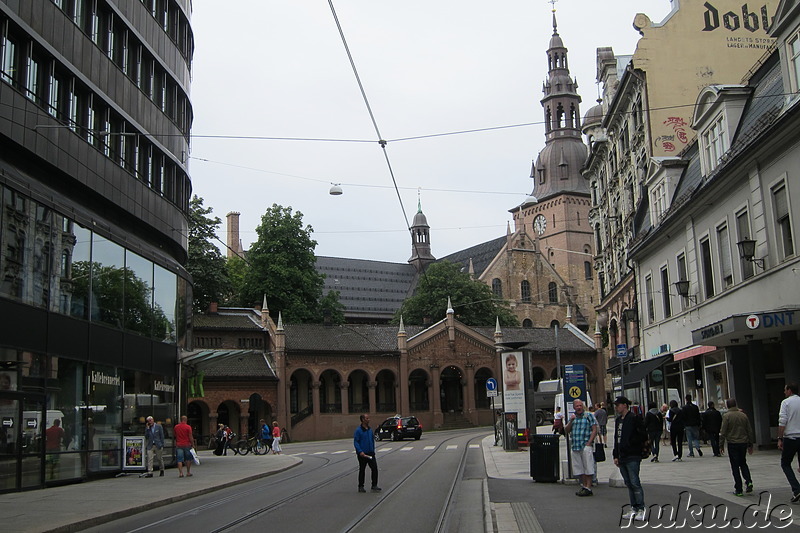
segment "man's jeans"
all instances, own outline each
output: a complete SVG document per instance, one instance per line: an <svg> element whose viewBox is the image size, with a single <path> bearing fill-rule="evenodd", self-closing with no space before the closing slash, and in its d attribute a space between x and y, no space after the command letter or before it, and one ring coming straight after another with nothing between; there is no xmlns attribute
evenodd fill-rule
<svg viewBox="0 0 800 533"><path fill-rule="evenodd" d="M641 458L633 457L629 457L619 461L619 469L628 489L629 493L630 503L633 510L644 510L645 508L643 487L641 485L639 473L640 469Z"/></svg>
<svg viewBox="0 0 800 533"><path fill-rule="evenodd" d="M728 443L728 454L734 480L736 493L741 493L743 488L742 481L742 477L744 477L744 482L750 484L752 480L749 468L746 461L746 457L748 448L748 444L744 443Z"/></svg>
<svg viewBox="0 0 800 533"><path fill-rule="evenodd" d="M369 466L371 470L371 477L372 487L377 487L378 481L378 472L376 459L374 455L365 457L358 455L359 468L358 475L358 488L364 487L366 466Z"/></svg>
<svg viewBox="0 0 800 533"><path fill-rule="evenodd" d="M695 449L700 449L699 433L699 427L695 426L686 426L685 431L688 447L688 452L689 456L693 456Z"/></svg>
<svg viewBox="0 0 800 533"><path fill-rule="evenodd" d="M657 459L659 455L660 447L660 442L662 431L658 430L659 431L652 431L648 432L648 436L651 442L651 452L653 456Z"/></svg>
<svg viewBox="0 0 800 533"><path fill-rule="evenodd" d="M712 432L708 432L708 438L710 442L713 452L714 456L720 456L719 439L719 432L714 433Z"/></svg>
<svg viewBox="0 0 800 533"><path fill-rule="evenodd" d="M781 458L781 467L791 487L793 495L800 493L800 484L798 481L792 468L792 462L795 456L800 450L800 439L783 438L783 448Z"/></svg>

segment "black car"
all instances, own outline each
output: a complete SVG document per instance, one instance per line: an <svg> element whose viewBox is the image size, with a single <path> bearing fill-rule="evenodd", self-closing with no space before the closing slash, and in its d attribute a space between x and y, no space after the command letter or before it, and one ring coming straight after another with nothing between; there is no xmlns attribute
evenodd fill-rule
<svg viewBox="0 0 800 533"><path fill-rule="evenodd" d="M374 433L376 441L387 439L395 441L413 437L416 441L422 437L422 425L415 416L404 417L396 416L387 419L378 426Z"/></svg>

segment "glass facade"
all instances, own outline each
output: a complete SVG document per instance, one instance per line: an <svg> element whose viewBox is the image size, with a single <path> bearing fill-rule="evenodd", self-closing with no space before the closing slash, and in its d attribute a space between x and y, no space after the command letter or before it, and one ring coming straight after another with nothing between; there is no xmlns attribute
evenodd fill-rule
<svg viewBox="0 0 800 533"><path fill-rule="evenodd" d="M178 342L187 347L192 288L188 281L160 265L7 186L0 186L0 298L63 316L72 327L98 325L127 341L115 343L120 353L94 357L89 353L62 356L63 347L56 338L42 351L6 347L0 337L0 492L47 486L120 471L126 463L122 445L123 436L144 435L144 418L152 415L163 425L167 439L164 457L169 462L173 450L172 431L177 409L175 365L162 357L157 366L154 346L169 346L176 355ZM30 327L47 332L47 325L31 323ZM104 358L125 364L109 364Z"/></svg>

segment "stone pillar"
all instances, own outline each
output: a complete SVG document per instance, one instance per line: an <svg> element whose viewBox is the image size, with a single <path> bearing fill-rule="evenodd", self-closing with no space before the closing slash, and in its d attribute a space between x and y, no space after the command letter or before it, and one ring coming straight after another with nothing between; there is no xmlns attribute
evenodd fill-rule
<svg viewBox="0 0 800 533"><path fill-rule="evenodd" d="M726 348L728 374L729 378L729 397L736 399L739 408L748 413L753 413L753 398L750 380L750 369L748 348L745 346L731 346Z"/></svg>
<svg viewBox="0 0 800 533"><path fill-rule="evenodd" d="M315 420L315 425L318 420L321 411L320 396L320 390L321 382L317 380L311 381L312 393L312 405L313 417Z"/></svg>
<svg viewBox="0 0 800 533"><path fill-rule="evenodd" d="M240 413L239 418L239 435L242 436L246 435L250 436L249 433L249 429L248 425L249 419L249 413Z"/></svg>
<svg viewBox="0 0 800 533"><path fill-rule="evenodd" d="M215 411L209 411L209 435L215 435L217 430L218 418L218 413Z"/></svg>
<svg viewBox="0 0 800 533"><path fill-rule="evenodd" d="M477 424L477 416L473 417L472 414L476 409L476 405L475 400L477 392L475 388L475 374L474 365L470 363L465 364L466 370L466 389L464 411L472 423Z"/></svg>
<svg viewBox="0 0 800 533"><path fill-rule="evenodd" d="M343 381L339 383L340 390L341 406L341 411L343 415L349 414L349 394L348 394L350 382L348 381Z"/></svg>
<svg viewBox="0 0 800 533"><path fill-rule="evenodd" d="M368 387L369 411L369 413L373 414L377 413L377 404L376 393L377 381L369 381L367 385Z"/></svg>
<svg viewBox="0 0 800 533"><path fill-rule="evenodd" d="M797 355L800 354L800 347L798 344L797 331L785 331L781 333L781 339L785 384L790 383L798 383L800 380L800 357Z"/></svg>
<svg viewBox="0 0 800 533"><path fill-rule="evenodd" d="M750 380L753 396L753 415L751 421L754 427L756 438L756 444L760 446L769 444L771 440L770 435L770 423L768 411L766 380L764 360L765 356L762 340L748 341L748 345L750 368Z"/></svg>
<svg viewBox="0 0 800 533"><path fill-rule="evenodd" d="M431 364L432 384L432 399L431 397L433 412L433 422L434 428L440 428L444 421L442 411L440 390L441 392L440 373L439 364Z"/></svg>

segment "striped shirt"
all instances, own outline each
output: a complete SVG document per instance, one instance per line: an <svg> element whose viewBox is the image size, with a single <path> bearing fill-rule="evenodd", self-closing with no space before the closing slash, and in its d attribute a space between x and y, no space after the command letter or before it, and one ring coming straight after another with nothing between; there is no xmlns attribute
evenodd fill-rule
<svg viewBox="0 0 800 533"><path fill-rule="evenodd" d="M580 451L587 445L592 433L592 427L597 425L597 421L594 415L590 412L584 411L583 415L580 416L576 414L575 418L571 420L570 444L573 451Z"/></svg>

